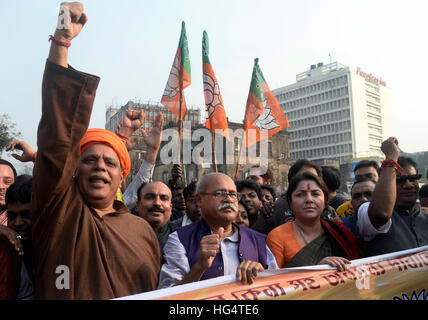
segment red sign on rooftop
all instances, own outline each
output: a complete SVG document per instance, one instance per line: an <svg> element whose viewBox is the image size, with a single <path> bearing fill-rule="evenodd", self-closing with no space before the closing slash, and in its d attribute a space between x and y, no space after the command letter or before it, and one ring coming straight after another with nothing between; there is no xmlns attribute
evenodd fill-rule
<svg viewBox="0 0 428 320"><path fill-rule="evenodd" d="M371 74L364 73L358 66L357 69L356 73L363 77L367 80L376 84L380 84L381 85L386 86L386 82L381 79L376 77Z"/></svg>

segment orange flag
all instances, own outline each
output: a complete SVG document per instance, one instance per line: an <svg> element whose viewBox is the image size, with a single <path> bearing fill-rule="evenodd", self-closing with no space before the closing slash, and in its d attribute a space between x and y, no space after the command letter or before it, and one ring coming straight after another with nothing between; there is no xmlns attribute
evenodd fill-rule
<svg viewBox="0 0 428 320"><path fill-rule="evenodd" d="M221 134L229 140L228 129L228 123L218 83L209 59L209 45L207 32L205 30L203 33L202 49L203 67L203 75L204 93L206 108L206 127L214 133L217 130L222 130Z"/></svg>
<svg viewBox="0 0 428 320"><path fill-rule="evenodd" d="M269 87L258 64L258 58L255 59L249 95L247 101L246 112L244 122L244 132L245 134L244 143L246 147L260 141L260 131L267 131L269 138L284 128L289 127L289 123L287 118ZM253 134L249 134L249 131L253 131Z"/></svg>
<svg viewBox="0 0 428 320"><path fill-rule="evenodd" d="M181 34L178 47L166 87L161 100L161 103L171 111L178 119L183 120L187 112L187 108L185 98L182 90L191 84L191 72L187 37L186 34L185 24L183 20ZM181 119L180 118L180 96L181 98Z"/></svg>

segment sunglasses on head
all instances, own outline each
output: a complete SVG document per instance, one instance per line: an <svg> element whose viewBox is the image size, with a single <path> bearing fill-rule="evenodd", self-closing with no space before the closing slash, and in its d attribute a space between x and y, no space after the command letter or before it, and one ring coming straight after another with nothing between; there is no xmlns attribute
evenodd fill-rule
<svg viewBox="0 0 428 320"><path fill-rule="evenodd" d="M396 176L396 182L399 183L403 183L407 180L409 180L411 182L415 182L417 180L421 179L422 175L423 174L416 174L412 175L400 175Z"/></svg>

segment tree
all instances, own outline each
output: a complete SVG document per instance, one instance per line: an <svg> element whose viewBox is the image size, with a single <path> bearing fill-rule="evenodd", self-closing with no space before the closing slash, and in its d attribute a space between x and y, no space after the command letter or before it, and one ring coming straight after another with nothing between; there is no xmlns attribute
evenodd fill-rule
<svg viewBox="0 0 428 320"><path fill-rule="evenodd" d="M12 122L9 115L5 114L1 115L0 116L0 154L3 154L2 153L11 141L20 137L21 133L15 129L16 125L16 124Z"/></svg>

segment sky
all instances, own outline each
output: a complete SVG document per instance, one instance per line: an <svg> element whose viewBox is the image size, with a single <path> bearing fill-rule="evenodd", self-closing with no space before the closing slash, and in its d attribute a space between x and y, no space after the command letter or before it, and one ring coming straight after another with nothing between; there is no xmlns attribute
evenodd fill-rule
<svg viewBox="0 0 428 320"><path fill-rule="evenodd" d="M394 132L404 152L428 151L428 141L425 137L428 115L428 91L425 80L428 74L428 45L426 40L428 1L364 0L292 0L258 0L222 0L210 1L184 0L132 1L88 0L83 2L89 20L79 36L73 40L69 53L69 64L75 68L101 77L89 127L104 127L106 106L112 105L120 107L130 100L158 102L163 94L180 36L181 22L185 20L190 54L192 84L184 92L188 104L204 108L202 77L202 35L204 30L208 33L210 48L210 60L217 78L229 121L242 122L248 94L254 58L258 57L260 66L270 88L273 89L294 83L296 74L306 71L314 63L332 61L359 68L386 81L391 90L391 108ZM0 71L0 115L8 114L22 134L22 138L37 150L36 135L41 113L41 84L44 66L49 50L48 38L55 30L60 1L44 0L0 0Z"/></svg>

